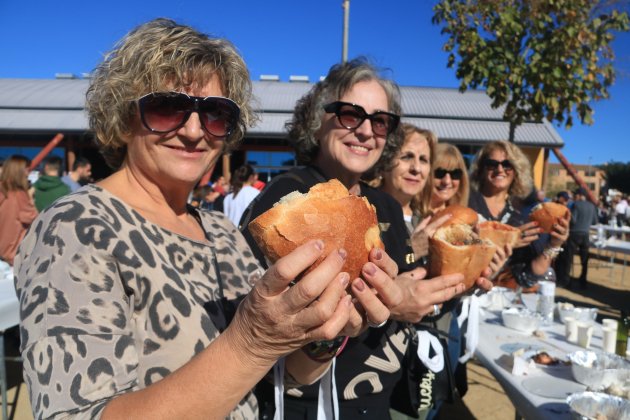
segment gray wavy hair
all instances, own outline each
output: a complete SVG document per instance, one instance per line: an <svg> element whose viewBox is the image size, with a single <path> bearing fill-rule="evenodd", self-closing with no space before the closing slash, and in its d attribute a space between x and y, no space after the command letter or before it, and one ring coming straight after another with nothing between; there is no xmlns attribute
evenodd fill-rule
<svg viewBox="0 0 630 420"><path fill-rule="evenodd" d="M286 123L286 127L289 133L289 141L295 149L297 163L303 165L311 164L315 159L319 151L319 142L316 138L316 132L320 129L324 113L324 106L339 99L357 83L375 80L382 86L385 91L388 100L389 112L401 115L400 92L396 83L381 76L378 70L363 57L359 57L345 63L337 64L331 67L325 79L315 84L307 94L297 101L292 120ZM391 161L401 146L403 138L399 128L387 136L386 142L381 159L387 156L386 161Z"/></svg>

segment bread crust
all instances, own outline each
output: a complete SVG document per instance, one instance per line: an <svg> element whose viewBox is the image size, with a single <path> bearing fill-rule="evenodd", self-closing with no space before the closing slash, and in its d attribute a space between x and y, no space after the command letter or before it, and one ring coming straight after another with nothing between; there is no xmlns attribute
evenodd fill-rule
<svg viewBox="0 0 630 420"><path fill-rule="evenodd" d="M481 239L478 243L467 245L453 245L459 242L470 241L474 239L472 228L468 225L462 224L458 224L439 228L433 236L429 238L429 276L433 277L456 273L463 273L466 290L472 288L484 269L488 267L496 250L496 245L489 241Z"/></svg>
<svg viewBox="0 0 630 420"><path fill-rule="evenodd" d="M347 257L342 270L348 273L351 279L359 277L363 265L367 262L370 250L375 247L383 248L375 209L366 198L349 194L348 190L336 178L327 182L314 185L307 194L292 193L284 197L270 209L253 220L248 227L254 239L267 258L273 263L309 240L320 239L324 242L324 250L321 257L307 272L313 269L332 251L341 248L346 249Z"/></svg>
<svg viewBox="0 0 630 420"><path fill-rule="evenodd" d="M478 222L478 216L477 212L470 208L464 206L456 205L451 205L437 212L432 218L432 220L436 220L441 217L447 214L451 214L453 216L445 222L441 227L443 227L455 224L467 224L473 226Z"/></svg>
<svg viewBox="0 0 630 420"><path fill-rule="evenodd" d="M521 234L519 229L506 224L494 221L486 221L478 224L478 231L480 238L489 240L502 249L508 244L513 247L518 241Z"/></svg>
<svg viewBox="0 0 630 420"><path fill-rule="evenodd" d="M536 221L544 233L551 233L553 229L553 225L555 224L570 211L567 207L561 204L552 202L544 202L533 208L528 218L532 221Z"/></svg>

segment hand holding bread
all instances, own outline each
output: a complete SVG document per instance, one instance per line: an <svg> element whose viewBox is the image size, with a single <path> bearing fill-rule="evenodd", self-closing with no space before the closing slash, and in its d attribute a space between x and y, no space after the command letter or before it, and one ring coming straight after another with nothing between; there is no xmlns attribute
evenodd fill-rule
<svg viewBox="0 0 630 420"><path fill-rule="evenodd" d="M561 204L552 202L543 202L534 207L529 216L530 221L536 221L542 232L547 233L551 233L555 224L568 213L570 216L570 210L565 206Z"/></svg>
<svg viewBox="0 0 630 420"><path fill-rule="evenodd" d="M470 289L489 265L496 250L496 245L488 240L482 239L473 231L473 227L477 222L478 215L474 210L461 206L449 206L437 215L449 213L453 216L440 228L435 233L429 240L429 275L433 277L455 273L463 273L465 288Z"/></svg>

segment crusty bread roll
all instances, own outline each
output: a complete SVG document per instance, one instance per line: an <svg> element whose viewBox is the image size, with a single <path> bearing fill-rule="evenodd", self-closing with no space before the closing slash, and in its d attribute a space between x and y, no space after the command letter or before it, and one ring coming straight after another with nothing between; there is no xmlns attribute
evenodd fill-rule
<svg viewBox="0 0 630 420"><path fill-rule="evenodd" d="M478 220L478 216L477 212L470 208L458 205L451 205L436 213L432 218L432 220L436 220L441 217L447 214L451 214L453 216L445 222L441 227L443 227L455 224L465 224L474 226Z"/></svg>
<svg viewBox="0 0 630 420"><path fill-rule="evenodd" d="M554 224L555 224L570 211L567 207L561 204L552 202L543 202L533 208L529 216L529 220L538 222L539 226L543 231L545 233L551 233Z"/></svg>
<svg viewBox="0 0 630 420"><path fill-rule="evenodd" d="M383 248L375 210L366 198L349 194L348 190L336 178L327 182L314 185L306 195L296 191L284 197L270 209L253 220L248 227L254 239L267 258L273 263L299 246L312 239L321 239L324 243L324 251L321 258L307 271L313 270L332 250L343 248L347 253L346 261L342 269L353 279L359 276L363 265L367 262L370 250L375 247Z"/></svg>
<svg viewBox="0 0 630 420"><path fill-rule="evenodd" d="M478 224L478 232L480 238L489 240L502 249L508 244L513 247L517 242L521 233L520 229L514 227L506 224L494 221L486 221Z"/></svg>
<svg viewBox="0 0 630 420"><path fill-rule="evenodd" d="M496 250L496 246L492 242L478 238L469 224L456 224L437 229L434 235L429 238L429 273L430 277L456 273L462 273L464 277L464 282L467 290L473 286L485 268L489 265Z"/></svg>

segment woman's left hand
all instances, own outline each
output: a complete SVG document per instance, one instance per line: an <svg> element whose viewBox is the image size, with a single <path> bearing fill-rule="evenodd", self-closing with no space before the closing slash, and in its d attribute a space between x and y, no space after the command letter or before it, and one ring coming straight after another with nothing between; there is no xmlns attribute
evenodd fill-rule
<svg viewBox="0 0 630 420"><path fill-rule="evenodd" d="M481 274L481 277L480 277L476 280L475 285L478 289L484 291L482 292L487 292L491 290L492 289L494 284L493 283L489 278L491 278L492 272L488 266Z"/></svg>
<svg viewBox="0 0 630 420"><path fill-rule="evenodd" d="M432 237L436 230L443 225L446 221L453 216L450 214L446 214L432 221L432 216L428 216L421 221L416 227L411 236L411 244L416 260L420 259L428 254L428 238Z"/></svg>
<svg viewBox="0 0 630 420"><path fill-rule="evenodd" d="M539 238L540 229L538 226L537 222L529 222L518 227L521 232L519 239L513 248L519 248L527 246Z"/></svg>
<svg viewBox="0 0 630 420"><path fill-rule="evenodd" d="M553 225L553 229L551 233L550 245L553 247L561 247L563 243L565 243L568 238L570 229L569 228L571 216L570 212L566 212L564 217L559 219L557 223Z"/></svg>
<svg viewBox="0 0 630 420"><path fill-rule="evenodd" d="M388 320L390 316L390 308L399 305L403 298L403 291L395 281L398 271L397 265L383 249L375 248L369 252L369 261L362 267L362 278L355 278L351 283L354 306L351 311L349 320L341 335L355 336L364 331L367 327L380 325Z"/></svg>

